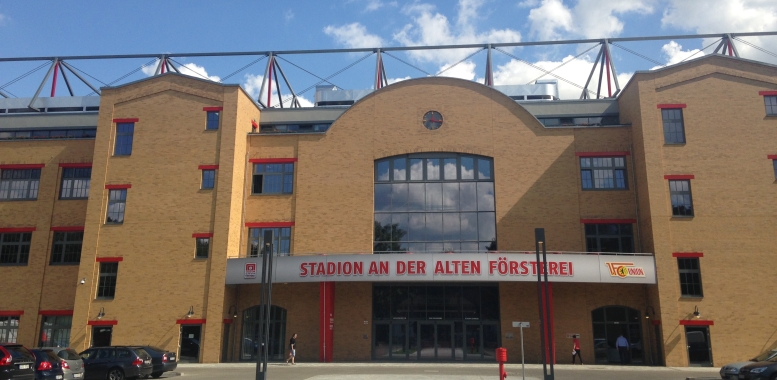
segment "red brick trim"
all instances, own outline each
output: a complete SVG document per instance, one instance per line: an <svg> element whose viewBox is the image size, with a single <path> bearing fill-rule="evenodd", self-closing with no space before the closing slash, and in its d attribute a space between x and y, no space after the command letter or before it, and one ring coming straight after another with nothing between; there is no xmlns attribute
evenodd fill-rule
<svg viewBox="0 0 777 380"><path fill-rule="evenodd" d="M206 319L178 319L177 321L176 319L176 324L180 324L178 325L185 324L204 324L206 323Z"/></svg>
<svg viewBox="0 0 777 380"><path fill-rule="evenodd" d="M192 238L208 238L213 237L213 233L211 232L207 233L194 233L192 234Z"/></svg>
<svg viewBox="0 0 777 380"><path fill-rule="evenodd" d="M638 221L635 219L580 219L580 223L585 224L633 224Z"/></svg>
<svg viewBox="0 0 777 380"><path fill-rule="evenodd" d="M0 228L0 233L17 233L32 232L36 231L36 227L18 227L16 228Z"/></svg>
<svg viewBox="0 0 777 380"><path fill-rule="evenodd" d="M246 222L244 226L251 228L272 228L287 227L291 227L295 225L295 222Z"/></svg>
<svg viewBox="0 0 777 380"><path fill-rule="evenodd" d="M203 107L203 111L222 111L223 109L223 107Z"/></svg>
<svg viewBox="0 0 777 380"><path fill-rule="evenodd" d="M0 164L0 169L39 169L45 167L45 164Z"/></svg>
<svg viewBox="0 0 777 380"><path fill-rule="evenodd" d="M86 163L59 163L59 167L64 168L91 168L93 164L90 162Z"/></svg>
<svg viewBox="0 0 777 380"><path fill-rule="evenodd" d="M296 158L255 158L253 159L249 159L250 164L251 163L293 163L298 161L298 159Z"/></svg>
<svg viewBox="0 0 777 380"><path fill-rule="evenodd" d="M118 320L89 320L87 324L87 325L92 326L114 326L118 324Z"/></svg>
<svg viewBox="0 0 777 380"><path fill-rule="evenodd" d="M686 108L687 106L686 104L682 104L678 103L676 104L657 104L657 108L660 109L669 109Z"/></svg>
<svg viewBox="0 0 777 380"><path fill-rule="evenodd" d="M219 165L199 165L198 168L200 170L215 170L219 169Z"/></svg>
<svg viewBox="0 0 777 380"><path fill-rule="evenodd" d="M612 157L627 156L631 153L627 151L618 151L616 152L575 152L575 156L580 157Z"/></svg>
<svg viewBox="0 0 777 380"><path fill-rule="evenodd" d="M767 158L773 160L777 160L777 155L767 155Z"/></svg>
<svg viewBox="0 0 777 380"><path fill-rule="evenodd" d="M695 179L695 176L691 174L687 174L683 175L666 175L665 174L664 179L671 180L678 180L691 179Z"/></svg>
<svg viewBox="0 0 777 380"><path fill-rule="evenodd" d="M132 187L132 185L130 184L114 184L110 185L105 185L105 189L110 189L108 190L117 189L128 189Z"/></svg>
<svg viewBox="0 0 777 380"><path fill-rule="evenodd" d="M0 316L6 317L11 316L20 316L24 314L24 311L22 310L12 310L10 311L0 311Z"/></svg>
<svg viewBox="0 0 777 380"><path fill-rule="evenodd" d="M119 262L123 261L123 257L119 256L120 257L98 257L95 259L96 261L101 263L104 262Z"/></svg>
<svg viewBox="0 0 777 380"><path fill-rule="evenodd" d="M40 310L38 314L42 316L73 316L74 311L72 310Z"/></svg>
<svg viewBox="0 0 777 380"><path fill-rule="evenodd" d="M50 226L50 231L59 232L80 232L84 231L85 227L83 226L52 226L51 228Z"/></svg>
<svg viewBox="0 0 777 380"><path fill-rule="evenodd" d="M139 121L139 119L137 118L115 118L114 120L113 118L113 123L134 123Z"/></svg>
<svg viewBox="0 0 777 380"><path fill-rule="evenodd" d="M233 323L233 319L224 319L223 322L225 324L231 324Z"/></svg>
<svg viewBox="0 0 777 380"><path fill-rule="evenodd" d="M674 252L673 254L672 252L672 257L679 258L699 258L704 256L703 252Z"/></svg>
<svg viewBox="0 0 777 380"><path fill-rule="evenodd" d="M777 96L777 91L759 91L759 95L762 96Z"/></svg>
<svg viewBox="0 0 777 380"><path fill-rule="evenodd" d="M651 324L655 326L659 326L661 324L661 320L653 320L652 319Z"/></svg>
<svg viewBox="0 0 777 380"><path fill-rule="evenodd" d="M680 319L679 324L683 326L709 326L714 325L714 321L710 320L681 320Z"/></svg>

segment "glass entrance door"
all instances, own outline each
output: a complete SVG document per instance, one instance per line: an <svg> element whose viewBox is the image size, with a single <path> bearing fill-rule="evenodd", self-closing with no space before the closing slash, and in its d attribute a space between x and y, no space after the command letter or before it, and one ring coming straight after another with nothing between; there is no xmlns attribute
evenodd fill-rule
<svg viewBox="0 0 777 380"><path fill-rule="evenodd" d="M709 329L707 326L699 327L692 327L686 326L685 331L689 362L689 366L694 366L711 367L712 363L711 348L709 336Z"/></svg>
<svg viewBox="0 0 777 380"><path fill-rule="evenodd" d="M422 322L411 324L418 326L417 343L411 342L411 347L418 347L417 353L410 349L411 360L415 356L420 360L452 360L454 355L453 348L453 324L448 322Z"/></svg>

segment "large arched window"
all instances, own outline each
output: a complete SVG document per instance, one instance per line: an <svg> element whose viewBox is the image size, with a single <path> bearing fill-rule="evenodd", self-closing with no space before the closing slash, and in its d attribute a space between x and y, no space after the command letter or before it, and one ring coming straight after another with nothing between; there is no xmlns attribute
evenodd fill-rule
<svg viewBox="0 0 777 380"><path fill-rule="evenodd" d="M256 356L260 351L259 349L261 345L259 335L260 330L259 319L259 306L254 306L243 311L242 330L243 328L240 360L255 360ZM286 317L287 313L286 309L273 305L272 304L270 312L269 337L269 350L268 355L270 359L277 360L285 359L286 349L285 335L286 331Z"/></svg>
<svg viewBox="0 0 777 380"><path fill-rule="evenodd" d="M453 252L483 252L497 250L496 234L493 160L486 157L452 153L427 153L396 156L375 161L374 220L374 252L412 252L416 253Z"/></svg>

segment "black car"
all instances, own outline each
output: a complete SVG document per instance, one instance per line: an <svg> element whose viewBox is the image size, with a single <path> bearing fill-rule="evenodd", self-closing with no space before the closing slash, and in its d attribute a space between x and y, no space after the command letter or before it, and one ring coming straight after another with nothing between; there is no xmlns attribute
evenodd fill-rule
<svg viewBox="0 0 777 380"><path fill-rule="evenodd" d="M84 362L85 374L85 379L110 380L119 380L145 377L151 374L153 369L151 357L144 349L122 346L112 346L110 347L93 347L79 354L82 358Z"/></svg>
<svg viewBox="0 0 777 380"><path fill-rule="evenodd" d="M20 344L10 343L0 343L0 380L35 380L35 356L27 349Z"/></svg>
<svg viewBox="0 0 777 380"><path fill-rule="evenodd" d="M35 355L35 380L63 380L64 374L60 358L50 350L31 349L30 351Z"/></svg>
<svg viewBox="0 0 777 380"><path fill-rule="evenodd" d="M172 352L153 346L138 346L137 348L143 349L151 356L152 360L153 370L151 376L149 377L158 378L165 372L173 371L177 367L176 354Z"/></svg>
<svg viewBox="0 0 777 380"><path fill-rule="evenodd" d="M772 380L777 379L777 356L768 360L746 365L740 369L738 377L739 379L748 380Z"/></svg>

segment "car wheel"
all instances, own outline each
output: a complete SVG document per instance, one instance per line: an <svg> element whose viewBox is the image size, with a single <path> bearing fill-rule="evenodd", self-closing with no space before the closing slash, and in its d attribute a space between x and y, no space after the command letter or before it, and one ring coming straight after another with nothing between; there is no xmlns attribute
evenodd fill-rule
<svg viewBox="0 0 777 380"><path fill-rule="evenodd" d="M117 368L114 368L109 371L107 376L107 380L124 380L124 374L122 370Z"/></svg>
<svg viewBox="0 0 777 380"><path fill-rule="evenodd" d="M151 377L156 378L154 379L161 377L163 373L164 372L156 372L151 374Z"/></svg>

